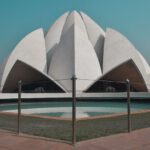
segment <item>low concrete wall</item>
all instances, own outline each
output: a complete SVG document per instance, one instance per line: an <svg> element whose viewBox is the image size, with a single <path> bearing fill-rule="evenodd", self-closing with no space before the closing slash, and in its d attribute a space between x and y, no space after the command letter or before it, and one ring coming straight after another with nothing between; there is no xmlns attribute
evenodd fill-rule
<svg viewBox="0 0 150 150"><path fill-rule="evenodd" d="M85 99L89 98L90 99L125 99L127 97L127 93L125 92L122 92L118 93L77 93L77 98ZM59 99L70 98L72 97L72 93L22 93L22 98L25 99L45 99L50 98L55 99L55 98ZM146 92L131 92L131 98L136 99L150 99L150 93ZM0 100L4 100L7 99L5 100L17 99L18 97L18 93L0 93Z"/></svg>

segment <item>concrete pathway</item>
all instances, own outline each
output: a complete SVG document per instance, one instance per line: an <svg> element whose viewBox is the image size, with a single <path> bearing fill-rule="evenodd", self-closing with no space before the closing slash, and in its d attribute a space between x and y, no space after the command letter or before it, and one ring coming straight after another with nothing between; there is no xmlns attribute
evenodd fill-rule
<svg viewBox="0 0 150 150"><path fill-rule="evenodd" d="M0 132L0 150L72 150L72 146L68 144L65 143L55 142L48 140L40 139L32 137L22 136L24 135L19 136L11 133L5 132Z"/></svg>
<svg viewBox="0 0 150 150"><path fill-rule="evenodd" d="M74 148L70 145L65 143L55 142L47 140L34 138L32 137L18 136L14 134L6 132L0 131L0 150L150 150L150 128L146 128L144 129L138 130L128 134L129 133L124 133L110 136L104 137L86 141L81 142L77 143L75 147Z"/></svg>
<svg viewBox="0 0 150 150"><path fill-rule="evenodd" d="M143 129L131 132L132 133L123 133L115 135L113 135L105 137L99 138L92 140L90 140L78 143L76 147L77 149L78 150L150 150L150 128L146 128L144 129Z"/></svg>

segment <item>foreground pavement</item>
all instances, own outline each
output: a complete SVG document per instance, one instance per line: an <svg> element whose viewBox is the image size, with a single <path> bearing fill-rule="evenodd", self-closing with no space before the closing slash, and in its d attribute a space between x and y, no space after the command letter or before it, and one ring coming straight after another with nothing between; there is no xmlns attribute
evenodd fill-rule
<svg viewBox="0 0 150 150"><path fill-rule="evenodd" d="M0 131L0 150L150 150L150 128L144 128L146 129L141 129L128 134L129 133L123 133L115 135L104 137L86 141L81 142L77 143L75 147L73 147L70 145L66 143L63 143L57 142L41 139L36 138L32 137L22 136L18 136L14 134L2 131Z"/></svg>

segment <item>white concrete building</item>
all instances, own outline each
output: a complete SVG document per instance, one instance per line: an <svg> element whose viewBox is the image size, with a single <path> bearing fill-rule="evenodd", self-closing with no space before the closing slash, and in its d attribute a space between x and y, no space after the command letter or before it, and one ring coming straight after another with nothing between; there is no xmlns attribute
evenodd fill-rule
<svg viewBox="0 0 150 150"><path fill-rule="evenodd" d="M71 92L72 86L71 78L75 75L77 79L76 90L79 92L106 92L110 86L113 91L120 91L124 89L124 87L114 83L109 85L104 84L104 81L125 81L127 78L131 80L132 91L149 91L150 87L150 69L149 65L137 49L132 45L130 41L119 32L112 29L107 29L106 32L88 16L82 12L81 13L74 11L70 13L68 12L61 16L50 28L44 37L43 29L38 29L32 32L22 39L9 56L0 67L0 92L5 93L13 93L17 91L18 80L22 80L23 84L23 92Z"/></svg>

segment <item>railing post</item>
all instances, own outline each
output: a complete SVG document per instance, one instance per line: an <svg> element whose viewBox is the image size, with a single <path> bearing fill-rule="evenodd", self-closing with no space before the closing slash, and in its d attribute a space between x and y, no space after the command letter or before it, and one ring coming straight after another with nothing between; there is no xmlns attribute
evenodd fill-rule
<svg viewBox="0 0 150 150"><path fill-rule="evenodd" d="M21 79L18 83L18 134L20 134L20 126L21 112L21 94L22 86L22 82Z"/></svg>
<svg viewBox="0 0 150 150"><path fill-rule="evenodd" d="M73 76L72 79L72 99L73 97L72 104L72 144L75 145L76 141L76 76Z"/></svg>
<svg viewBox="0 0 150 150"><path fill-rule="evenodd" d="M127 87L127 105L128 119L128 132L131 132L131 105L130 92L130 80L128 79L126 79Z"/></svg>

